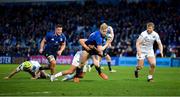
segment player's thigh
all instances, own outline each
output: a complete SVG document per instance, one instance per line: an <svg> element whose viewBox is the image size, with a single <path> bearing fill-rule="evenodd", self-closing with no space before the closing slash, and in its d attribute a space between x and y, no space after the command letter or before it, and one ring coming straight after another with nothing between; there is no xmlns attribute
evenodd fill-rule
<svg viewBox="0 0 180 97"><path fill-rule="evenodd" d="M68 70L65 70L61 73L64 75L70 74L74 73L77 67L72 65L71 66Z"/></svg>
<svg viewBox="0 0 180 97"><path fill-rule="evenodd" d="M111 61L111 58L109 54L108 53L105 57L107 61Z"/></svg>
<svg viewBox="0 0 180 97"><path fill-rule="evenodd" d="M149 51L149 52L147 56L147 59L150 65L155 65L156 63L156 58L153 50Z"/></svg>
<svg viewBox="0 0 180 97"><path fill-rule="evenodd" d="M144 61L146 54L144 53L142 53L140 57L138 54L136 55L137 61L137 66L144 66Z"/></svg>
<svg viewBox="0 0 180 97"><path fill-rule="evenodd" d="M138 63L137 66L144 66L144 59L138 59L137 62Z"/></svg>
<svg viewBox="0 0 180 97"><path fill-rule="evenodd" d="M92 55L92 60L94 65L99 67L99 61L96 55Z"/></svg>
<svg viewBox="0 0 180 97"><path fill-rule="evenodd" d="M84 65L87 60L88 60L89 54L88 52L84 51L82 51L82 53L80 57L81 64Z"/></svg>
<svg viewBox="0 0 180 97"><path fill-rule="evenodd" d="M74 73L77 67L72 65L71 66L69 69L70 73Z"/></svg>
<svg viewBox="0 0 180 97"><path fill-rule="evenodd" d="M81 61L80 62L80 58L81 54L77 52L73 58L72 63L70 63L74 66L78 67L79 66Z"/></svg>
<svg viewBox="0 0 180 97"><path fill-rule="evenodd" d="M47 58L49 62L50 63L52 64L50 65L55 65L56 63L56 56L52 55L48 55L50 56L47 56Z"/></svg>
<svg viewBox="0 0 180 97"><path fill-rule="evenodd" d="M156 63L156 59L155 56L153 57L147 57L147 59L150 65L154 65L155 67Z"/></svg>

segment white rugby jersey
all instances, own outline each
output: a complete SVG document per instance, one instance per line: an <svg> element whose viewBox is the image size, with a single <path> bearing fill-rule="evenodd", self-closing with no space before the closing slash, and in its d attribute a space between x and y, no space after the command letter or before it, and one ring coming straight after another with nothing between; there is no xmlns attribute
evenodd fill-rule
<svg viewBox="0 0 180 97"><path fill-rule="evenodd" d="M32 66L31 67L31 71L33 72L37 72L41 66L38 61L28 61L30 62ZM24 61L23 63L19 65L16 69L16 71L23 71L24 69Z"/></svg>
<svg viewBox="0 0 180 97"><path fill-rule="evenodd" d="M141 48L142 52L147 52L145 51L153 50L153 47L154 41L159 42L157 43L161 42L161 41L157 32L153 31L153 32L149 34L146 29L145 31L143 31L140 35L138 39L142 41Z"/></svg>
<svg viewBox="0 0 180 97"><path fill-rule="evenodd" d="M111 26L108 26L108 29L106 35L108 36L109 33L111 36L111 31L110 33L111 29L112 28L112 32L113 36L112 39L114 39L114 33L113 28Z"/></svg>

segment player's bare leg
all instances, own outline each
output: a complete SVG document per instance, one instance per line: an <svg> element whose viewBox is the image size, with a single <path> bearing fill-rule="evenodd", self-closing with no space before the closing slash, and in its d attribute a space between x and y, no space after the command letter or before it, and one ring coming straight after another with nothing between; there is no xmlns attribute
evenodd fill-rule
<svg viewBox="0 0 180 97"><path fill-rule="evenodd" d="M134 72L135 78L138 78L139 76L138 71L139 73L139 69L140 71L144 66L144 60L142 59L138 59L138 63Z"/></svg>
<svg viewBox="0 0 180 97"><path fill-rule="evenodd" d="M82 68L85 64L88 59L89 55L90 54L85 51L82 51L82 53L80 57L81 62L80 66L76 68L76 76L75 74L73 81L74 79L74 82L78 83L79 82L79 78L78 78L80 74L81 76L82 70Z"/></svg>
<svg viewBox="0 0 180 97"><path fill-rule="evenodd" d="M52 76L55 72L56 62L57 61L53 60L50 62L50 66L51 74Z"/></svg>
<svg viewBox="0 0 180 97"><path fill-rule="evenodd" d="M105 57L107 61L109 70L111 72L116 72L116 70L113 70L111 67L111 58L109 54L108 53Z"/></svg>
<svg viewBox="0 0 180 97"><path fill-rule="evenodd" d="M149 73L148 78L148 82L154 81L153 80L153 75L155 71L156 63L155 57L148 57L147 59L150 65Z"/></svg>
<svg viewBox="0 0 180 97"><path fill-rule="evenodd" d="M67 70L63 71L51 76L50 79L52 81L56 80L55 79L55 78L69 74L71 74L75 72L76 68L76 66L71 65L71 67Z"/></svg>
<svg viewBox="0 0 180 97"><path fill-rule="evenodd" d="M99 76L105 80L108 80L108 76L106 74L102 73L99 62L100 62L101 58L101 57L93 55L92 58L93 62L95 67L98 72Z"/></svg>

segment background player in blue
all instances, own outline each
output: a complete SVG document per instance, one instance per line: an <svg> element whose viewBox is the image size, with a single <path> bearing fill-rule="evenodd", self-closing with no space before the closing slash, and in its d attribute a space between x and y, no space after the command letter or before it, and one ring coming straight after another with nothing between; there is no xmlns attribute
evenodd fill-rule
<svg viewBox="0 0 180 97"><path fill-rule="evenodd" d="M47 58L50 64L49 66L42 68L43 69L49 69L51 70L51 74L52 76L55 72L56 60L56 56L58 55L60 56L65 48L66 44L66 38L64 34L62 32L62 26L58 24L55 27L55 31L53 32L48 32L41 42L39 53L40 51L41 55L43 53ZM45 45L46 43L46 47ZM45 50L44 48L45 46Z"/></svg>

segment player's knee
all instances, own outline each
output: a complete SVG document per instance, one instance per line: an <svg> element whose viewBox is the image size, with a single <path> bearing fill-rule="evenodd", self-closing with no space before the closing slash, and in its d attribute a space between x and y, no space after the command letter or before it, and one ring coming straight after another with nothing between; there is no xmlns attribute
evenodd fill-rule
<svg viewBox="0 0 180 97"><path fill-rule="evenodd" d="M56 62L57 61L51 61L51 66L54 66L55 68Z"/></svg>
<svg viewBox="0 0 180 97"><path fill-rule="evenodd" d="M111 61L111 58L109 58L105 59L109 62Z"/></svg>
<svg viewBox="0 0 180 97"><path fill-rule="evenodd" d="M153 63L149 66L152 68L155 68L156 67L155 63Z"/></svg>
<svg viewBox="0 0 180 97"><path fill-rule="evenodd" d="M107 61L111 61L111 57L109 56L105 59L107 59Z"/></svg>
<svg viewBox="0 0 180 97"><path fill-rule="evenodd" d="M94 62L94 65L97 67L99 67L99 61L95 61L97 62Z"/></svg>

